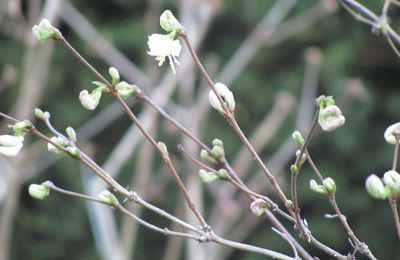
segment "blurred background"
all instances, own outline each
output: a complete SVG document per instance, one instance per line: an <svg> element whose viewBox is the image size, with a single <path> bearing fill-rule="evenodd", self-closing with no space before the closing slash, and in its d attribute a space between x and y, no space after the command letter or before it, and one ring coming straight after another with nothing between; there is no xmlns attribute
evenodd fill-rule
<svg viewBox="0 0 400 260"><path fill-rule="evenodd" d="M384 39L356 20L333 0L224 1L220 0L144 1L106 0L102 1L52 0L0 0L0 111L22 119L32 120L39 130L51 136L50 131L33 117L33 108L39 107L50 112L53 125L62 132L69 125L77 130L80 146L123 185L137 192L143 198L175 215L196 224L158 153L153 150L111 97L104 95L96 111L85 110L80 104L78 97L80 90L94 88L91 83L96 78L86 69L61 45L51 41L41 44L32 38L31 27L45 17L60 29L67 40L106 77L110 66L118 68L123 79L137 85L175 118L208 144L215 138L223 139L227 158L249 187L277 200L266 180L227 123L207 102L208 88L184 46L175 77L166 63L161 68L148 53L147 38L151 33L163 33L159 25L159 15L166 9L172 10L184 26L199 56L214 79L229 86L235 95L237 120L289 197L290 164L294 161L295 145L289 136L296 128L306 135L314 113L314 98L320 95L333 95L346 118L345 126L329 134L318 130L309 148L311 155L324 176L331 176L336 182L338 203L358 237L367 244L379 259L395 259L400 253L389 202L372 199L364 190L364 180L371 172L381 175L392 166L393 147L384 142L383 133L388 126L399 121L399 60ZM28 136L22 152L13 160L0 156L0 250L2 259L231 259L265 259L258 255L213 244L200 244L164 236L139 226L134 222L104 207L54 193L42 202L32 199L26 191L30 183L41 183L48 180L65 189L94 195L106 187L87 169L68 157L49 154L44 143ZM198 157L200 149L148 106L139 102L130 102L133 111L157 139L166 143L176 166L196 202L217 234L227 238L291 254L288 244L271 230L271 224L263 218L256 218L249 210L250 201L224 182L203 185L198 176L198 168L175 148L181 143L189 154ZM328 199L309 190L308 181L315 176L306 164L299 178L299 201L302 212L316 238L344 254L353 251L339 220L325 218L323 214L334 214ZM162 227L178 229L166 220L133 204L129 208L148 221ZM364 4L379 14L384 1L365 0ZM301 240L301 244L313 255L325 260L330 258ZM1 134L8 133L6 120L0 119ZM393 5L389 13L392 18L399 14L399 8ZM281 220L294 236L299 237L289 223Z"/></svg>

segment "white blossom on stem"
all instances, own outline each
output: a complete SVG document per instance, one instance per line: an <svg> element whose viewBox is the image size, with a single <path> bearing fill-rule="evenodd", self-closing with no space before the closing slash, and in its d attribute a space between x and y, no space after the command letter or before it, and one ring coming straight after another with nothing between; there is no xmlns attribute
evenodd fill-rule
<svg viewBox="0 0 400 260"><path fill-rule="evenodd" d="M180 65L180 64L177 58L180 54L182 47L179 40L173 40L170 36L161 34L153 34L148 37L148 44L150 51L147 52L149 55L157 57L155 59L159 62L158 65L161 66L164 62L166 57L168 57L169 63L172 70L175 75L176 72L174 64Z"/></svg>
<svg viewBox="0 0 400 260"><path fill-rule="evenodd" d="M234 112L235 108L235 102L233 94L229 89L227 86L222 83L215 83L215 88L218 93L221 97L223 101L225 106L230 110L228 111ZM222 105L217 96L212 89L211 91L210 89L209 96L209 102L213 108L214 108L219 112L224 114L224 110Z"/></svg>
<svg viewBox="0 0 400 260"><path fill-rule="evenodd" d="M396 135L400 135L400 122L399 122L392 125L387 128L384 134L384 139L385 137L386 142L393 145L396 144Z"/></svg>

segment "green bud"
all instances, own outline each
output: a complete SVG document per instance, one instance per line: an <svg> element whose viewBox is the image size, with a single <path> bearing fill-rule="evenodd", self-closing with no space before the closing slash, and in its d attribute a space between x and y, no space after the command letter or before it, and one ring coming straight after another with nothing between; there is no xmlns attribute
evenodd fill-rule
<svg viewBox="0 0 400 260"><path fill-rule="evenodd" d="M170 10L165 10L160 17L160 25L165 31L170 32L179 33L183 33L184 30L183 27L175 17Z"/></svg>
<svg viewBox="0 0 400 260"><path fill-rule="evenodd" d="M292 137L295 142L300 146L302 146L304 143L305 142L304 139L299 131L295 131L292 133Z"/></svg>
<svg viewBox="0 0 400 260"><path fill-rule="evenodd" d="M9 126L10 127L13 129L14 133L14 135L18 137L19 136L23 136L30 130L28 129L32 127L32 123L31 122L27 120L22 120L24 121L20 121L14 124Z"/></svg>
<svg viewBox="0 0 400 260"><path fill-rule="evenodd" d="M32 197L36 199L42 200L48 196L50 192L50 188L45 185L41 184L42 185L34 184L30 184L28 190L28 191L31 196Z"/></svg>
<svg viewBox="0 0 400 260"><path fill-rule="evenodd" d="M60 137L54 136L50 138L51 141L62 147L66 147L68 146L68 142L62 138ZM49 142L47 145L48 151L53 153L58 154L62 152L59 148L55 146L51 143Z"/></svg>
<svg viewBox="0 0 400 260"><path fill-rule="evenodd" d="M324 108L319 111L319 113L318 122L321 127L323 131L332 131L339 127L341 127L345 122L345 118L342 114L341 110L337 106L333 105Z"/></svg>
<svg viewBox="0 0 400 260"><path fill-rule="evenodd" d="M223 142L223 141L217 138L215 138L214 140L213 138L212 145L214 146L218 146L222 148L224 147Z"/></svg>
<svg viewBox="0 0 400 260"><path fill-rule="evenodd" d="M212 150L211 151L211 156L216 159L218 160L219 159L224 155L224 149L219 146L213 146Z"/></svg>
<svg viewBox="0 0 400 260"><path fill-rule="evenodd" d="M96 85L96 86L105 90L107 89L108 91L107 85L101 82L97 81L93 81L92 84Z"/></svg>
<svg viewBox="0 0 400 260"><path fill-rule="evenodd" d="M80 158L80 152L78 148L73 146L68 146L67 148L68 154L75 158Z"/></svg>
<svg viewBox="0 0 400 260"><path fill-rule="evenodd" d="M327 194L327 189L322 185L318 185L316 181L312 179L311 179L309 183L309 186L310 190L311 190L317 193L323 194Z"/></svg>
<svg viewBox="0 0 400 260"><path fill-rule="evenodd" d="M290 210L293 209L293 202L290 200L286 200L285 204L286 208Z"/></svg>
<svg viewBox="0 0 400 260"><path fill-rule="evenodd" d="M41 109L37 108L35 108L34 111L35 116L39 119L44 120L44 113Z"/></svg>
<svg viewBox="0 0 400 260"><path fill-rule="evenodd" d="M333 96L326 96L322 95L316 99L316 102L317 104L320 108L321 109L326 107L329 106L335 105L335 100L334 102Z"/></svg>
<svg viewBox="0 0 400 260"><path fill-rule="evenodd" d="M119 83L120 79L120 77L119 73L117 69L113 67L110 67L109 69L109 73L112 79L112 84L114 85L118 83Z"/></svg>
<svg viewBox="0 0 400 260"><path fill-rule="evenodd" d="M225 169L222 169L218 170L218 177L221 179L225 179L223 180L229 179L229 175L227 171Z"/></svg>
<svg viewBox="0 0 400 260"><path fill-rule="evenodd" d="M122 81L116 85L116 88L120 96L124 98L136 97L137 94L141 93L141 89L136 86L137 85L131 84L126 83L128 82Z"/></svg>
<svg viewBox="0 0 400 260"><path fill-rule="evenodd" d="M62 35L60 31L56 28L52 26L50 22L46 19L42 19L38 25L34 25L32 29L32 31L37 40L41 41L39 42L44 42L50 39L58 40L61 39Z"/></svg>
<svg viewBox="0 0 400 260"><path fill-rule="evenodd" d="M387 187L385 187L382 181L379 177L374 174L371 174L367 179L365 185L367 190L370 195L377 199L385 199L388 197L389 193L389 191Z"/></svg>
<svg viewBox="0 0 400 260"><path fill-rule="evenodd" d="M66 128L66 132L68 136L68 137L72 142L76 142L77 140L77 136L75 131L72 127L68 127Z"/></svg>
<svg viewBox="0 0 400 260"><path fill-rule="evenodd" d="M302 154L302 156L300 160L300 164L303 164L307 158L307 156L304 151ZM298 158L300 156L301 150L297 150L296 153L296 157Z"/></svg>
<svg viewBox="0 0 400 260"><path fill-rule="evenodd" d="M298 169L296 165L292 164L290 168L292 174L297 174L298 173Z"/></svg>
<svg viewBox="0 0 400 260"><path fill-rule="evenodd" d="M119 205L119 201L118 200L114 194L107 190L103 190L103 191L99 193L98 197L99 197L101 201L105 203L113 206L117 206Z"/></svg>
<svg viewBox="0 0 400 260"><path fill-rule="evenodd" d="M335 182L332 178L328 177L323 180L323 185L328 192L334 195L336 191L336 186Z"/></svg>
<svg viewBox="0 0 400 260"><path fill-rule="evenodd" d="M203 169L200 169L198 174L204 183L211 183L219 179L219 176L214 172L208 172Z"/></svg>
<svg viewBox="0 0 400 260"><path fill-rule="evenodd" d="M204 161L211 164L217 164L217 160L215 158L211 157L207 150L202 149L200 152L200 158Z"/></svg>

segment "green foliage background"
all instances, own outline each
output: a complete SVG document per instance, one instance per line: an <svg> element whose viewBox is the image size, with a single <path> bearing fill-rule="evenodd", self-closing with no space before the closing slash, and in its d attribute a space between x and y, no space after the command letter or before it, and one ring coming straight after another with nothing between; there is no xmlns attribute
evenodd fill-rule
<svg viewBox="0 0 400 260"><path fill-rule="evenodd" d="M323 55L319 94L330 95L340 99L346 91L348 80L356 78L361 80L365 88L363 98L346 103L342 110L346 118L346 125L338 131L318 135L311 144L310 151L324 175L333 177L338 185L337 198L342 209L359 238L367 243L379 259L394 259L400 252L389 205L386 201L377 201L368 196L364 189L364 181L367 175L374 173L381 175L391 167L392 147L384 143L383 134L386 127L400 120L399 69L399 60L382 37L375 36L368 27L356 21L344 10L340 10L274 48L262 48L231 87L244 116L237 118L245 133L251 133L272 105L276 92L286 89L299 98L304 74L304 51L311 46L319 48ZM35 201L26 194L28 183L23 188L13 234L12 259L99 259L92 237L84 202L54 194L44 201ZM154 61L147 54L147 36L150 32L146 32L144 12L148 5L148 1L78 1L70 1L119 49L143 69ZM85 122L94 114L81 108L77 97L81 89L88 87L93 78L65 49L56 44L41 108L52 112L54 125L62 129L69 125L76 126ZM217 55L222 65L226 62L243 40L252 30L271 6L273 1L256 0L250 1L221 1L221 9L214 21L199 52L201 59L210 54ZM348 252L350 247L345 235L337 221L324 218L324 214L333 212L326 198L312 193L308 190L308 182L313 173L306 166L300 177L300 202L303 214L317 238L342 252ZM75 161L63 159L50 169L34 178L31 183L39 183L48 179L61 186L76 191L82 190L79 168ZM226 124L216 113L212 113L207 124L209 136L204 139L210 141L216 136L222 136L231 159L240 146L239 141ZM141 240L137 246L136 259L159 259L162 250L156 251L151 248L164 248L166 239L160 235L146 230L141 230ZM8 63L20 69L23 56L23 45L0 32L0 69ZM92 139L98 151L96 158L100 163L109 150L106 146L115 143L128 126L124 117L118 124ZM247 242L287 252L287 246L268 231L268 226L260 220L260 229L249 238ZM102 72L106 73L107 65L65 25L61 24L62 33ZM266 161L293 130L295 118L291 118L262 155ZM0 110L5 112L10 107L18 94L18 82L1 95ZM288 17L293 17L318 2L314 0L300 0ZM230 259L263 259L259 255L237 252ZM174 209L174 202L165 198L156 199L156 203L167 209ZM370 1L362 2L378 11L383 1ZM177 195L176 188L172 183L164 193ZM162 6L174 10L174 2L165 1ZM99 110L113 100L103 97ZM322 259L329 259L303 243L308 248ZM393 15L399 15L396 9Z"/></svg>

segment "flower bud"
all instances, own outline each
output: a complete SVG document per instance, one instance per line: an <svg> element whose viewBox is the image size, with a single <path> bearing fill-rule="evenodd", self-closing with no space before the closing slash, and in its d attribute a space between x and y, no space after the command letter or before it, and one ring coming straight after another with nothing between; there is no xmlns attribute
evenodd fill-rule
<svg viewBox="0 0 400 260"><path fill-rule="evenodd" d="M204 161L211 164L217 164L217 160L210 155L207 150L202 149L200 152L200 158Z"/></svg>
<svg viewBox="0 0 400 260"><path fill-rule="evenodd" d="M221 97L224 104L224 106L226 106L230 112L234 112L235 108L235 103L233 93L229 90L227 86L222 83L216 83L215 85L215 89L217 92ZM217 96L212 89L211 91L210 89L209 96L209 102L213 108L214 108L219 112L223 114L224 114L224 109Z"/></svg>
<svg viewBox="0 0 400 260"><path fill-rule="evenodd" d="M50 138L51 141L57 144L62 147L67 147L68 144L67 141L60 137L54 136ZM47 145L48 151L53 153L58 154L62 152L59 148L55 146L51 143L48 143Z"/></svg>
<svg viewBox="0 0 400 260"><path fill-rule="evenodd" d="M35 107L34 112L35 115L38 119L43 120L44 120L44 111L40 110L42 109L36 108Z"/></svg>
<svg viewBox="0 0 400 260"><path fill-rule="evenodd" d="M162 154L169 155L167 147L165 144L166 143L160 142L157 143L158 147L158 148Z"/></svg>
<svg viewBox="0 0 400 260"><path fill-rule="evenodd" d="M300 160L300 164L303 164L307 158L307 156L305 152L304 153L303 151L302 156ZM299 157L301 152L301 150L297 150L296 153L296 157Z"/></svg>
<svg viewBox="0 0 400 260"><path fill-rule="evenodd" d="M214 172L207 172L206 170L202 169L200 169L198 174L204 183L211 183L219 179L219 176Z"/></svg>
<svg viewBox="0 0 400 260"><path fill-rule="evenodd" d="M216 159L218 160L220 158L224 155L224 151L223 148L222 148L219 146L213 146L212 150L211 151L211 156Z"/></svg>
<svg viewBox="0 0 400 260"><path fill-rule="evenodd" d="M28 190L30 196L36 199L42 200L48 196L50 192L50 188L45 185L41 184L42 185L34 184L30 184Z"/></svg>
<svg viewBox="0 0 400 260"><path fill-rule="evenodd" d="M118 200L114 194L107 190L103 190L103 191L99 193L98 197L99 197L101 201L105 203L113 206L117 206L119 205L119 201Z"/></svg>
<svg viewBox="0 0 400 260"><path fill-rule="evenodd" d="M296 174L300 171L298 171L298 167L296 165L292 164L290 168L292 174Z"/></svg>
<svg viewBox="0 0 400 260"><path fill-rule="evenodd" d="M267 204L266 203L263 199L259 198L255 200L250 204L250 209L253 214L258 217L259 216L260 216L264 213L267 208Z"/></svg>
<svg viewBox="0 0 400 260"><path fill-rule="evenodd" d="M292 137L295 142L300 146L302 146L304 143L305 142L304 139L299 131L295 131L292 133Z"/></svg>
<svg viewBox="0 0 400 260"><path fill-rule="evenodd" d="M102 89L101 91L100 87L94 90L93 90L91 94L86 90L81 91L79 95L79 98L81 103L83 107L89 110L94 110L97 106L98 105L102 94Z"/></svg>
<svg viewBox="0 0 400 260"><path fill-rule="evenodd" d="M318 123L324 131L332 131L339 127L341 127L345 122L345 118L342 114L341 110L335 105L331 105L324 108L319 111Z"/></svg>
<svg viewBox="0 0 400 260"><path fill-rule="evenodd" d="M62 36L61 32L56 28L52 26L50 22L46 19L42 19L39 24L40 25L34 25L32 29L32 31L37 40L41 41L39 42L44 42L48 40L49 39L59 40Z"/></svg>
<svg viewBox="0 0 400 260"><path fill-rule="evenodd" d="M120 77L119 73L117 69L113 67L110 67L109 70L109 75L111 76L112 80L112 84L114 85L118 83L119 83L120 79Z"/></svg>
<svg viewBox="0 0 400 260"><path fill-rule="evenodd" d="M123 81L116 85L116 89L117 89L119 95L124 98L136 97L137 94L141 93L141 91L136 85L132 84L128 84L127 82Z"/></svg>
<svg viewBox="0 0 400 260"><path fill-rule="evenodd" d="M2 154L8 157L12 157L17 155L20 150L23 146L23 142L24 138L21 136L4 135L0 135L0 154Z"/></svg>
<svg viewBox="0 0 400 260"><path fill-rule="evenodd" d="M384 139L385 137L386 142L393 145L396 144L396 136L399 135L400 135L400 122L399 122L392 125L387 128L384 134Z"/></svg>
<svg viewBox="0 0 400 260"><path fill-rule="evenodd" d="M397 172L392 170L385 172L383 179L384 184L389 188L391 195L396 195L394 194L400 193L400 174Z"/></svg>
<svg viewBox="0 0 400 260"><path fill-rule="evenodd" d="M66 128L66 132L68 136L68 137L72 142L76 142L77 140L77 136L75 131L72 127L68 127Z"/></svg>
<svg viewBox="0 0 400 260"><path fill-rule="evenodd" d="M336 191L336 186L335 182L332 178L328 177L323 180L323 185L328 192L334 195Z"/></svg>
<svg viewBox="0 0 400 260"><path fill-rule="evenodd" d="M388 195L388 190L384 185L382 181L379 177L374 174L371 174L367 179L365 185L367 190L370 195L377 199L386 199L389 194Z"/></svg>
<svg viewBox="0 0 400 260"><path fill-rule="evenodd" d="M327 190L325 186L317 184L317 182L313 179L311 179L309 183L309 186L310 190L311 190L317 193L323 194L327 194Z"/></svg>
<svg viewBox="0 0 400 260"><path fill-rule="evenodd" d="M184 31L183 27L179 22L174 16L170 10L165 10L160 17L160 25L165 31L170 32L181 33Z"/></svg>

